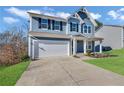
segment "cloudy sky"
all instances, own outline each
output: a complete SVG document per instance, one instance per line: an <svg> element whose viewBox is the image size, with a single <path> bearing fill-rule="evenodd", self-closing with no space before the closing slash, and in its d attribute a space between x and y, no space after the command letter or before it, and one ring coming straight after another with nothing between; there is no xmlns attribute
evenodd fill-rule
<svg viewBox="0 0 124 93"><path fill-rule="evenodd" d="M28 16L27 11L38 13L42 13L48 15L57 16L65 18L72 14L73 13L81 7L77 6L79 7L75 6L68 6L70 7L65 6L57 7L58 6L53 7L55 6L43 7L45 6L41 7L35 7L30 6L26 7L27 6L18 7L10 6L12 7L6 6L8 7L2 7L1 5L0 10L0 31L2 31L9 27L13 26L14 25L18 25L22 24L28 20ZM104 24L119 25L124 25L124 7L118 6L120 7L114 6L109 7L103 6L105 7L101 6L96 6L98 7L92 6L93 7L88 6L86 7L87 9L90 13L93 18L98 20L104 23Z"/></svg>

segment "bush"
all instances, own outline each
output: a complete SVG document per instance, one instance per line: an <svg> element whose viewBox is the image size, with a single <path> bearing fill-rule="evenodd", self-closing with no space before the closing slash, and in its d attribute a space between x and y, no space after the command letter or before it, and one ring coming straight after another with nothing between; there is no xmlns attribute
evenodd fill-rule
<svg viewBox="0 0 124 93"><path fill-rule="evenodd" d="M92 54L93 54L91 50L87 50L86 54L84 55L88 56L92 56Z"/></svg>
<svg viewBox="0 0 124 93"><path fill-rule="evenodd" d="M21 60L25 58L27 56L27 52L25 51L27 51L25 47L20 46L18 47L20 48L16 49L11 45L6 45L2 47L0 55L0 65L11 65L16 64L20 62L21 62Z"/></svg>

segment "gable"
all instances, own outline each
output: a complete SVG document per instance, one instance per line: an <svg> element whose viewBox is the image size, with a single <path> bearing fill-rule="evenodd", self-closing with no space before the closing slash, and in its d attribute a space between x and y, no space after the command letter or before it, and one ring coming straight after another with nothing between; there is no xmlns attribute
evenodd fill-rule
<svg viewBox="0 0 124 93"><path fill-rule="evenodd" d="M88 19L96 28L97 24L95 20L96 19L93 19L88 11L83 7L82 7L74 14L77 14L83 22L85 20L83 19Z"/></svg>
<svg viewBox="0 0 124 93"><path fill-rule="evenodd" d="M84 20L86 18L88 18L87 14L83 12L79 11L77 13L80 17L80 18Z"/></svg>

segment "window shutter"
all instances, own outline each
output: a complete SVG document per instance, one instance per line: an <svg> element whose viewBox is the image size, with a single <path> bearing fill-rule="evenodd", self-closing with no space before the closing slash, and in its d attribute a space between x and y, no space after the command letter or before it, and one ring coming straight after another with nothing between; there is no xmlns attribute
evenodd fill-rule
<svg viewBox="0 0 124 93"><path fill-rule="evenodd" d="M52 20L52 30L54 30L54 22L56 21Z"/></svg>
<svg viewBox="0 0 124 93"><path fill-rule="evenodd" d="M81 33L83 33L83 23L81 26Z"/></svg>
<svg viewBox="0 0 124 93"><path fill-rule="evenodd" d="M41 28L41 18L38 18L38 28Z"/></svg>
<svg viewBox="0 0 124 93"><path fill-rule="evenodd" d="M78 22L77 24L77 33L78 31Z"/></svg>
<svg viewBox="0 0 124 93"><path fill-rule="evenodd" d="M63 22L61 20L60 25L60 31L63 31Z"/></svg>
<svg viewBox="0 0 124 93"><path fill-rule="evenodd" d="M72 22L70 22L70 31L72 31Z"/></svg>
<svg viewBox="0 0 124 93"><path fill-rule="evenodd" d="M48 28L50 31L51 27L51 21L52 20L48 19Z"/></svg>

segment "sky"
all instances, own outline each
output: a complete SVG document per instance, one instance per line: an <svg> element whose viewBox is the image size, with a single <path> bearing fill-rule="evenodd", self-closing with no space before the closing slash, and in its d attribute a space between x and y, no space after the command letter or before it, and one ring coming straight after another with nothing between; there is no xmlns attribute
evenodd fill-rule
<svg viewBox="0 0 124 93"><path fill-rule="evenodd" d="M20 25L26 22L27 22L28 18L29 18L27 12L27 11L37 13L41 14L40 13L48 15L56 16L65 18L77 11L80 7L81 6L17 6L19 7L15 6L0 6L0 32L1 32L5 30L10 27L14 26L15 25ZM109 25L123 25L124 23L124 6L87 6L85 7L94 19L96 19L104 24Z"/></svg>

